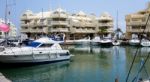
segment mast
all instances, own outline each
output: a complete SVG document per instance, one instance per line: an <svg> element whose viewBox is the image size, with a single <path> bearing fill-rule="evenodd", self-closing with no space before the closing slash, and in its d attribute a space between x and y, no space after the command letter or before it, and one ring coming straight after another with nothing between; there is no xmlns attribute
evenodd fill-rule
<svg viewBox="0 0 150 82"><path fill-rule="evenodd" d="M117 13L116 22L116 39L119 39L119 33L118 35L119 30L118 23L118 11L117 9Z"/></svg>
<svg viewBox="0 0 150 82"><path fill-rule="evenodd" d="M117 19L116 23L117 27L116 25L117 29L119 28L118 25L118 9L117 11Z"/></svg>
<svg viewBox="0 0 150 82"><path fill-rule="evenodd" d="M42 30L43 28L42 36L43 38L44 32L44 23L43 12L43 7L42 10Z"/></svg>
<svg viewBox="0 0 150 82"><path fill-rule="evenodd" d="M8 9L7 0L6 0L5 9L5 24L7 24L7 13Z"/></svg>
<svg viewBox="0 0 150 82"><path fill-rule="evenodd" d="M15 1L14 0L12 4L8 4L8 1L6 0L5 7L5 24L9 26L10 26L10 21L8 21L8 15L10 15L10 10L8 13L8 6L12 6L15 5ZM5 43L6 48L7 46L8 34L10 32L4 32L6 42Z"/></svg>
<svg viewBox="0 0 150 82"><path fill-rule="evenodd" d="M7 15L8 9L7 0L6 0L5 9L5 24L7 24ZM7 38L8 32L4 32L5 40L6 41L4 45L7 47Z"/></svg>

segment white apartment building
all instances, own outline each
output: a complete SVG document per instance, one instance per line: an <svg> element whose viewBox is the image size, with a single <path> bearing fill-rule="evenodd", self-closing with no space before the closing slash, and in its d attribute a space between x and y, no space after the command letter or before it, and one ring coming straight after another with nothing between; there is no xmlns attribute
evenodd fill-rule
<svg viewBox="0 0 150 82"><path fill-rule="evenodd" d="M30 10L25 11L21 16L21 33L27 34L29 38L34 38L34 39L39 37L43 35L49 35L62 33L65 34L67 40L68 39L78 39L83 38L89 36L92 38L93 37L97 34L101 35L104 34L109 34L113 33L113 18L107 13L102 14L100 17L96 17L95 15L89 15L81 11L77 12L79 13L71 14L60 8L57 9L53 11L49 11L45 12L34 13ZM104 32L99 31L102 29L104 29Z"/></svg>
<svg viewBox="0 0 150 82"><path fill-rule="evenodd" d="M148 20L148 16L149 16L150 12L150 4L149 2L147 8L134 13L126 15L125 19L126 17L125 21L126 19L126 36L129 40L132 36L132 34L137 34L137 35L142 33L142 35L144 30L144 34L146 34L149 38L150 36L150 25L149 27L150 20ZM146 22L148 21L148 25L146 27Z"/></svg>
<svg viewBox="0 0 150 82"><path fill-rule="evenodd" d="M17 29L14 24L10 21L8 19L7 23L8 23L10 27L10 31L8 32L8 36L11 37L16 37L17 35ZM0 31L0 37L3 37L1 38L5 37L5 36L4 32ZM0 18L0 24L5 23L5 20Z"/></svg>

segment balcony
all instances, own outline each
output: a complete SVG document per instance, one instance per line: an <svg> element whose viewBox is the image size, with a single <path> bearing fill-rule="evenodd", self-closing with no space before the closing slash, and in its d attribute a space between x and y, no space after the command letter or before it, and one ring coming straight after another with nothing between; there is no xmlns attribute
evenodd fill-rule
<svg viewBox="0 0 150 82"><path fill-rule="evenodd" d="M68 21L51 21L51 24L49 25L64 25L69 26Z"/></svg>
<svg viewBox="0 0 150 82"><path fill-rule="evenodd" d="M50 29L50 32L69 32L69 29L67 28L59 28L53 29L54 28Z"/></svg>
<svg viewBox="0 0 150 82"><path fill-rule="evenodd" d="M30 29L25 29L21 28L20 32L21 30L21 33L25 33L30 32Z"/></svg>
<svg viewBox="0 0 150 82"><path fill-rule="evenodd" d="M28 24L32 27L37 26L37 23L33 23L35 22Z"/></svg>
<svg viewBox="0 0 150 82"><path fill-rule="evenodd" d="M113 25L113 23L99 23L98 26L102 26L100 27L107 26L112 27Z"/></svg>
<svg viewBox="0 0 150 82"><path fill-rule="evenodd" d="M44 32L43 29L31 29L30 32L33 33L43 33Z"/></svg>
<svg viewBox="0 0 150 82"><path fill-rule="evenodd" d="M72 31L72 32L77 33L95 33L96 31L92 29L84 29L80 28L80 29L73 28Z"/></svg>
<svg viewBox="0 0 150 82"><path fill-rule="evenodd" d="M28 20L27 16L21 16L21 20Z"/></svg>
<svg viewBox="0 0 150 82"><path fill-rule="evenodd" d="M69 17L65 14L52 14L52 18L66 18Z"/></svg>
<svg viewBox="0 0 150 82"><path fill-rule="evenodd" d="M83 26L88 27L96 27L96 24L90 23L85 23L85 25Z"/></svg>
<svg viewBox="0 0 150 82"><path fill-rule="evenodd" d="M135 32L142 33L143 31L144 30L144 32L150 32L150 29L145 29L146 30L143 29L128 29L130 28L126 29L128 33L129 32Z"/></svg>
<svg viewBox="0 0 150 82"><path fill-rule="evenodd" d="M47 26L47 23L43 22L42 24L42 22L38 22L37 24L36 22L37 26Z"/></svg>
<svg viewBox="0 0 150 82"><path fill-rule="evenodd" d="M141 21L137 22L128 22L125 24L132 26L142 26L146 25L146 22L142 22Z"/></svg>
<svg viewBox="0 0 150 82"><path fill-rule="evenodd" d="M112 33L113 31L113 29L107 29L107 32Z"/></svg>
<svg viewBox="0 0 150 82"><path fill-rule="evenodd" d="M27 20L32 20L34 18L32 17L22 16L21 19L22 21Z"/></svg>
<svg viewBox="0 0 150 82"><path fill-rule="evenodd" d="M28 27L29 25L29 23L25 24L26 23L21 23L21 27Z"/></svg>

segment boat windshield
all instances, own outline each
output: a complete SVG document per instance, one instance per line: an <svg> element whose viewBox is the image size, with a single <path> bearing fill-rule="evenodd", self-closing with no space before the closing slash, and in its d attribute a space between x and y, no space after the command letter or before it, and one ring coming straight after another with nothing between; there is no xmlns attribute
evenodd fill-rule
<svg viewBox="0 0 150 82"><path fill-rule="evenodd" d="M42 44L38 47L50 47L54 44Z"/></svg>
<svg viewBox="0 0 150 82"><path fill-rule="evenodd" d="M30 47L36 47L40 45L42 43L36 42L32 42L27 45Z"/></svg>

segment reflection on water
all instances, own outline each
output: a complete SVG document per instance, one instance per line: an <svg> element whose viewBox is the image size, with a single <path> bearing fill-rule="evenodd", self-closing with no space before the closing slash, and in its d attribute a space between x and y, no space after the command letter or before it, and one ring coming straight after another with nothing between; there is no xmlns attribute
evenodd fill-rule
<svg viewBox="0 0 150 82"><path fill-rule="evenodd" d="M137 48L135 47L123 46L116 46L104 48L96 46L69 46L65 47L68 48L73 55L76 55L71 59L74 61L60 62L58 63L41 65L29 67L20 68L4 69L0 69L0 70L6 77L10 79L14 82L114 82L114 80L117 76L119 78L119 82L125 82L126 77L130 67L131 63L133 59L134 54ZM136 59L132 71L131 69L131 74L129 78L129 82L135 77L140 67L140 62L142 57L143 59L147 58L145 57L148 52L150 49L150 48L146 47L143 47L139 48L139 55ZM139 76L139 77L146 78L148 77L145 71L143 69L142 71ZM148 64L150 61L148 61L145 66L145 69L146 67L148 73L150 73L150 67Z"/></svg>
<svg viewBox="0 0 150 82"><path fill-rule="evenodd" d="M69 61L66 61L64 62L53 64L48 64L36 66L30 67L17 68L13 68L8 70L7 68L7 70L1 69L1 71L6 77L10 79L14 82L45 82L43 81L48 82L59 82L61 81L58 79L62 79L63 75L68 72L66 71L68 66L69 66Z"/></svg>

